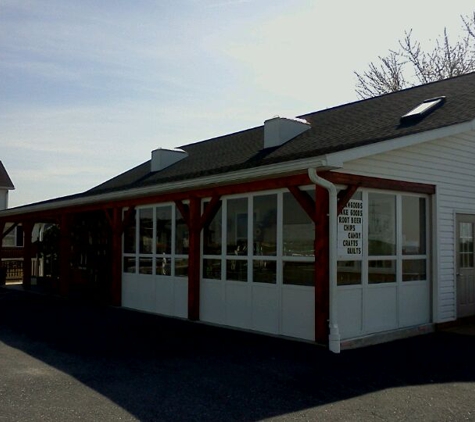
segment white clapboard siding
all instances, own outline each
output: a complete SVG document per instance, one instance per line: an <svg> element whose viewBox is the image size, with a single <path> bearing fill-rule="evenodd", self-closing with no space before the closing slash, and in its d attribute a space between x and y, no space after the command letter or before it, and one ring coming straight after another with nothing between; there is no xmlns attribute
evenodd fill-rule
<svg viewBox="0 0 475 422"><path fill-rule="evenodd" d="M455 244L454 212L459 211L475 211L475 132L470 132L399 149L393 151L351 161L344 164L343 172L354 174L433 184L437 186L437 210L438 222L437 226L438 270L438 282L434 284L434 292L437 296L435 314L435 322L442 322L456 319L455 270L454 266Z"/></svg>

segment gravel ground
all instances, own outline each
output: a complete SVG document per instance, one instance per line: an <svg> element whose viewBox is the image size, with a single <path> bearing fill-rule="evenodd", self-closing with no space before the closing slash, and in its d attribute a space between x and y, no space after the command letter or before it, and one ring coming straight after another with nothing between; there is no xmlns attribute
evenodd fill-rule
<svg viewBox="0 0 475 422"><path fill-rule="evenodd" d="M270 420L283 421L475 421L475 336L467 334L475 330L452 330L341 353L337 356L316 345L214 327L114 308L104 307L0 288L0 421L252 421Z"/></svg>

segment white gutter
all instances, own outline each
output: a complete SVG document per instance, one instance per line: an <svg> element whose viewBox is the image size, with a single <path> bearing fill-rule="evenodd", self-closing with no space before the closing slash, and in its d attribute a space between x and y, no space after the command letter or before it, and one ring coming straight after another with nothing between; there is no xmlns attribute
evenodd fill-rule
<svg viewBox="0 0 475 422"><path fill-rule="evenodd" d="M329 350L335 353L340 353L340 343L341 337L339 332L338 321L337 296L337 208L337 190L334 184L325 179L318 176L316 168L308 168L308 174L310 179L313 183L326 189L329 194L329 297L329 327L330 331L329 338Z"/></svg>

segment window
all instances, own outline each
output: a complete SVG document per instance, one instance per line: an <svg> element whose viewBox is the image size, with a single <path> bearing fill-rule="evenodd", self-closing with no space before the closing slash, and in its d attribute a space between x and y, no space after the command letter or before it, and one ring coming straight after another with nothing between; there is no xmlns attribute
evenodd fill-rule
<svg viewBox="0 0 475 422"><path fill-rule="evenodd" d="M426 221L425 198L423 198L412 196L402 196L402 253L405 255L420 255L426 253Z"/></svg>
<svg viewBox="0 0 475 422"><path fill-rule="evenodd" d="M253 273L252 281L256 283L269 283L274 284L277 282L276 273L277 264L275 259L267 259L263 257L275 257L277 253L277 194L272 194L253 197L253 253L254 257L253 264Z"/></svg>
<svg viewBox="0 0 475 422"><path fill-rule="evenodd" d="M24 244L23 227L19 225L18 225L7 235L3 238L3 242L2 243L4 247L22 247ZM12 225L13 224L6 224L4 231L8 230Z"/></svg>
<svg viewBox="0 0 475 422"><path fill-rule="evenodd" d="M283 193L283 254L286 256L304 256L313 257L314 253L314 223L296 200L291 193ZM315 200L315 194L313 190L306 192Z"/></svg>
<svg viewBox="0 0 475 422"><path fill-rule="evenodd" d="M419 195L387 193L369 191L363 191L355 194L348 204L339 216L338 227L339 260L337 266L337 282L338 286L380 285L392 283L426 281L428 276L427 237L428 218L427 198ZM359 226L353 225L349 219L354 213L363 223ZM350 249L361 250L361 255L352 255Z"/></svg>
<svg viewBox="0 0 475 422"><path fill-rule="evenodd" d="M227 202L227 222L226 226L227 252L228 255L239 255L243 256L248 254L248 198L239 198L237 199L229 199Z"/></svg>
<svg viewBox="0 0 475 422"><path fill-rule="evenodd" d="M132 254L136 252L136 228L135 219L133 216L130 220L134 223L128 225L125 229L123 237L124 241L124 253L127 253ZM135 213L134 211L134 215L135 217Z"/></svg>
<svg viewBox="0 0 475 422"><path fill-rule="evenodd" d="M426 253L426 202L425 198L413 196L402 196L402 252L403 256L402 269L402 282L410 281L427 280L426 270L427 266Z"/></svg>
<svg viewBox="0 0 475 422"><path fill-rule="evenodd" d="M147 208L145 209L139 209L139 254L153 254L153 208Z"/></svg>
<svg viewBox="0 0 475 422"><path fill-rule="evenodd" d="M202 269L203 277L207 279L220 280L222 279L221 270L222 240L222 202L221 206L209 225L205 226L203 232L203 253L206 258L203 261L203 267ZM205 210L209 203L205 201L204 206Z"/></svg>
<svg viewBox="0 0 475 422"><path fill-rule="evenodd" d="M424 100L423 102L411 110L400 118L400 124L408 124L415 123L422 119L434 111L445 103L445 96Z"/></svg>
<svg viewBox="0 0 475 422"><path fill-rule="evenodd" d="M188 250L189 246L188 231L186 224L179 211L174 205L159 205L159 206L139 208L136 213L136 217L125 229L123 237L123 248L124 252L123 269L124 273L134 273L152 275L186 277L188 273Z"/></svg>
<svg viewBox="0 0 475 422"><path fill-rule="evenodd" d="M396 251L396 196L391 194L369 193L368 196L368 254L374 256L395 255Z"/></svg>
<svg viewBox="0 0 475 422"><path fill-rule="evenodd" d="M460 222L459 229L459 268L474 268L474 260L473 256L474 248L473 227L473 223L467 222Z"/></svg>
<svg viewBox="0 0 475 422"><path fill-rule="evenodd" d="M203 233L203 277L210 280L225 280L233 282L311 286L315 286L314 241L314 223L289 192L272 192L239 197L224 198L220 209ZM314 189L307 193L314 199Z"/></svg>
<svg viewBox="0 0 475 422"><path fill-rule="evenodd" d="M283 284L288 285L315 286L315 266L314 262L283 261Z"/></svg>
<svg viewBox="0 0 475 422"><path fill-rule="evenodd" d="M362 265L361 261L338 261L337 268L337 284L341 286L344 285L360 285L362 281Z"/></svg>
<svg viewBox="0 0 475 422"><path fill-rule="evenodd" d="M315 286L315 270L314 257L315 231L314 222L302 208L291 193L285 192L283 195L283 251L284 258L283 267L283 284L288 285ZM315 190L304 191L315 201Z"/></svg>

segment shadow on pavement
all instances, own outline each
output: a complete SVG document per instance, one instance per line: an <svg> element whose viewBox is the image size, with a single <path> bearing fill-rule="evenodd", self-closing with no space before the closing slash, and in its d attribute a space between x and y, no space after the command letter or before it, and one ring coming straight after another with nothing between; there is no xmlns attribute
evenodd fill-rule
<svg viewBox="0 0 475 422"><path fill-rule="evenodd" d="M86 305L51 297L0 289L0 341L68 374L112 401L140 420L186 421L260 420L333 403L386 389L436 383L475 382L474 350L475 337L445 332L345 352L335 355L315 345L224 329L120 309Z"/></svg>

